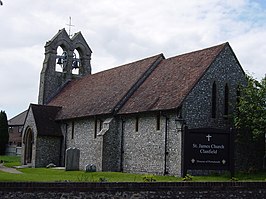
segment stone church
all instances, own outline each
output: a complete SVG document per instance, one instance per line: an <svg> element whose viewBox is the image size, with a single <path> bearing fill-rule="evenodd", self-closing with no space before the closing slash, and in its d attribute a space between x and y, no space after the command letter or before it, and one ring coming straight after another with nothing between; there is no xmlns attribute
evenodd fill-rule
<svg viewBox="0 0 266 199"><path fill-rule="evenodd" d="M22 139L22 164L29 164L33 167L45 167L48 163L53 163L59 166L65 166L65 150L73 146L80 150L79 169L83 170L85 165L92 164L96 166L97 171L120 171L132 173L151 173L164 175L166 174L180 176L183 162L183 128L194 129L206 128L225 129L230 128L230 115L234 110L239 92L238 88L246 81L245 74L230 45L226 43L168 58L161 54L156 55L100 72L91 75L91 49L80 32L70 38L66 31L62 28L45 46L45 57L40 77L39 98L38 104L30 104L24 124ZM57 65L61 65L61 71L57 69ZM62 49L62 54L58 53L58 49Z"/></svg>

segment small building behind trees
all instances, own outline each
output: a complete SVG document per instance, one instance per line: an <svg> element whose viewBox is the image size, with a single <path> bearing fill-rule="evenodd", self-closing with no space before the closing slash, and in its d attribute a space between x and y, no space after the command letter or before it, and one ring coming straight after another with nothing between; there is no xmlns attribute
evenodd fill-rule
<svg viewBox="0 0 266 199"><path fill-rule="evenodd" d="M6 149L6 155L21 155L22 137L22 132L25 119L27 112L27 110L19 114L8 120L8 130L9 136L8 145Z"/></svg>

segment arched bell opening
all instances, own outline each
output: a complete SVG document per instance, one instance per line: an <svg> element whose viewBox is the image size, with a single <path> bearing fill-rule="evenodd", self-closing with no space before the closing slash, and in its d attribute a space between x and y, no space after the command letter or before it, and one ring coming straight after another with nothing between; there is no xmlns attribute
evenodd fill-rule
<svg viewBox="0 0 266 199"><path fill-rule="evenodd" d="M79 52L76 48L73 53L72 69L72 74L74 74L79 75L80 73L80 65L81 67L80 54Z"/></svg>
<svg viewBox="0 0 266 199"><path fill-rule="evenodd" d="M58 72L63 72L66 67L67 61L67 57L68 57L66 52L63 48L62 46L58 46L57 49L56 62L55 67L55 71Z"/></svg>

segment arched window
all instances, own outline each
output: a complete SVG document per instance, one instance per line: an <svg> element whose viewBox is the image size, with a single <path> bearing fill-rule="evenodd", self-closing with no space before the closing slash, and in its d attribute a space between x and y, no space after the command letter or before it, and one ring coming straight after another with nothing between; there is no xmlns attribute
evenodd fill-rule
<svg viewBox="0 0 266 199"><path fill-rule="evenodd" d="M62 56L64 51L61 46L58 46L57 51L57 56L56 56L57 58L55 67L55 71L59 72L63 72L64 60L63 58L62 60Z"/></svg>
<svg viewBox="0 0 266 199"><path fill-rule="evenodd" d="M72 69L72 74L79 74L80 72L80 68L79 68L81 63L80 62L80 55L77 49L75 49L73 54Z"/></svg>
<svg viewBox="0 0 266 199"><path fill-rule="evenodd" d="M211 103L212 109L211 107L212 114L212 118L215 118L216 117L216 113L217 99L217 93L216 82L214 82L212 86L212 105Z"/></svg>
<svg viewBox="0 0 266 199"><path fill-rule="evenodd" d="M228 116L229 108L229 89L228 84L225 85L224 96L224 115L227 116Z"/></svg>

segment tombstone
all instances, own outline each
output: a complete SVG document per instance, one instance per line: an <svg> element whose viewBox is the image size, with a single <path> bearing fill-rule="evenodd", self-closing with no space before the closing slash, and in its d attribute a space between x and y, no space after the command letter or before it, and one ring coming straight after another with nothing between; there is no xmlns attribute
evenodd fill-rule
<svg viewBox="0 0 266 199"><path fill-rule="evenodd" d="M49 164L45 167L48 168L52 168L56 167L56 165L52 163Z"/></svg>
<svg viewBox="0 0 266 199"><path fill-rule="evenodd" d="M80 155L80 151L79 149L74 147L75 148L68 148L66 151L65 168L66 171L72 171L79 170L79 163Z"/></svg>
<svg viewBox="0 0 266 199"><path fill-rule="evenodd" d="M85 171L88 172L96 172L96 166L92 164L87 164L85 167Z"/></svg>

